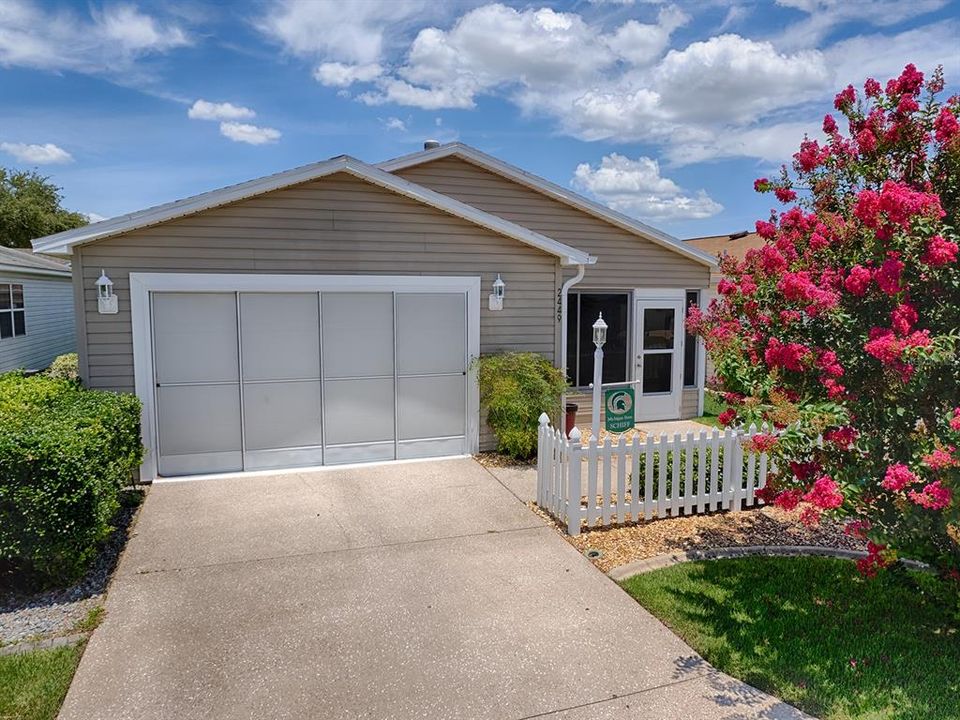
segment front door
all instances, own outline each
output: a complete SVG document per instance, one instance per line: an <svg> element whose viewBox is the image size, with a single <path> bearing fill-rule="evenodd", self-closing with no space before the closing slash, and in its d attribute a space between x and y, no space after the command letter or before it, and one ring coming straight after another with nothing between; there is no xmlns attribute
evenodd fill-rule
<svg viewBox="0 0 960 720"><path fill-rule="evenodd" d="M637 409L637 420L654 420L675 419L679 417L682 388L684 313L684 301L682 297L657 299L653 297L641 296L636 299L635 326L636 349L635 366L635 376L638 388Z"/></svg>

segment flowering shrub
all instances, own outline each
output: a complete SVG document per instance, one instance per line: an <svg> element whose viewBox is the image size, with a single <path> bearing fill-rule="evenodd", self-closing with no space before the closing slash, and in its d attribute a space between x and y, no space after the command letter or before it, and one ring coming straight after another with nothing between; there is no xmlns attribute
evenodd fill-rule
<svg viewBox="0 0 960 720"><path fill-rule="evenodd" d="M957 229L960 203L960 98L939 99L945 85L940 68L928 80L911 64L900 75L883 86L871 78L860 93L850 85L835 97L835 110L823 119L824 140L804 138L790 172L785 166L777 179L759 178L754 188L789 206L756 224L767 245L749 252L743 261L725 257L718 297L706 313L691 309L688 326L704 338L729 407L719 420L726 424L770 423L783 430L777 441L759 440L777 460L764 497L783 509L799 509L803 522L814 523L824 514L847 517L853 533L869 539L870 554L859 566L868 575L895 562L898 552L933 563L949 575L960 568L960 276Z"/></svg>

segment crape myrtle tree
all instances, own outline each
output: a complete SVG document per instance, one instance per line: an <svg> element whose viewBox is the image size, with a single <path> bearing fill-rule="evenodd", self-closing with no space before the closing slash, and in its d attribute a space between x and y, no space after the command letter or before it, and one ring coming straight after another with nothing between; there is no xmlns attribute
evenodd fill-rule
<svg viewBox="0 0 960 720"><path fill-rule="evenodd" d="M748 253L744 261L724 258L718 296L705 313L692 309L687 324L704 339L729 406L720 419L726 425L768 424L779 431L752 436L747 443L772 454L777 469L763 492L765 501L798 513L804 523L817 523L823 514L846 517L847 531L868 538L869 556L858 565L869 576L903 556L927 561L954 579L960 579L960 277L957 224L960 201L960 98L943 99L944 77L939 67L928 80L911 64L885 85L868 79L861 92L850 85L835 97L835 111L823 118L824 139L803 139L790 171L784 166L778 178L756 180L755 190L773 194L784 207L756 225L767 244Z"/></svg>

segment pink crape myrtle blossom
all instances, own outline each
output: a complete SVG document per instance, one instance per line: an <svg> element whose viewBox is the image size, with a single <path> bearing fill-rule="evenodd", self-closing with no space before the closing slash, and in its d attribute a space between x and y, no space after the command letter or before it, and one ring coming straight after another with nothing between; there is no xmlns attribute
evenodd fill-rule
<svg viewBox="0 0 960 720"><path fill-rule="evenodd" d="M897 463L888 467L883 480L881 484L883 488L896 492L902 491L907 486L917 483L919 479L905 464Z"/></svg>
<svg viewBox="0 0 960 720"><path fill-rule="evenodd" d="M913 490L909 492L909 496L912 501L918 505L931 510L940 510L947 507L952 502L952 491L950 488L943 486L940 480L937 480L925 486L921 492Z"/></svg>
<svg viewBox="0 0 960 720"><path fill-rule="evenodd" d="M739 259L725 257L716 299L707 311L691 311L689 328L703 338L714 365L718 389L732 399L720 419L725 426L748 427L753 423L784 429L775 442L753 437L745 444L768 453L776 468L762 497L810 524L824 517L855 517L872 546L861 568L871 575L895 561L899 554L932 563L945 572L960 570L960 464L960 229L960 98L940 99L946 83L939 68L928 76L911 64L886 83L870 77L860 90L850 84L835 95L833 110L822 116L823 136L800 138L792 166L756 181L754 190L775 196L781 205L755 224L763 245Z"/></svg>

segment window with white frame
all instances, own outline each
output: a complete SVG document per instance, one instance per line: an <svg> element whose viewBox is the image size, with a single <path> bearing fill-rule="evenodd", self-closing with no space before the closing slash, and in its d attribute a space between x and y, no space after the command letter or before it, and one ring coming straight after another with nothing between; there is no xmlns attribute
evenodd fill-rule
<svg viewBox="0 0 960 720"><path fill-rule="evenodd" d="M698 359L698 340L696 336L687 333L685 336L683 381L684 387L696 387L698 383L697 375ZM691 307L699 305L699 291L689 289L686 293L686 302L685 307L687 314Z"/></svg>
<svg viewBox="0 0 960 720"><path fill-rule="evenodd" d="M0 339L4 339L26 335L24 293L23 284L0 283Z"/></svg>

